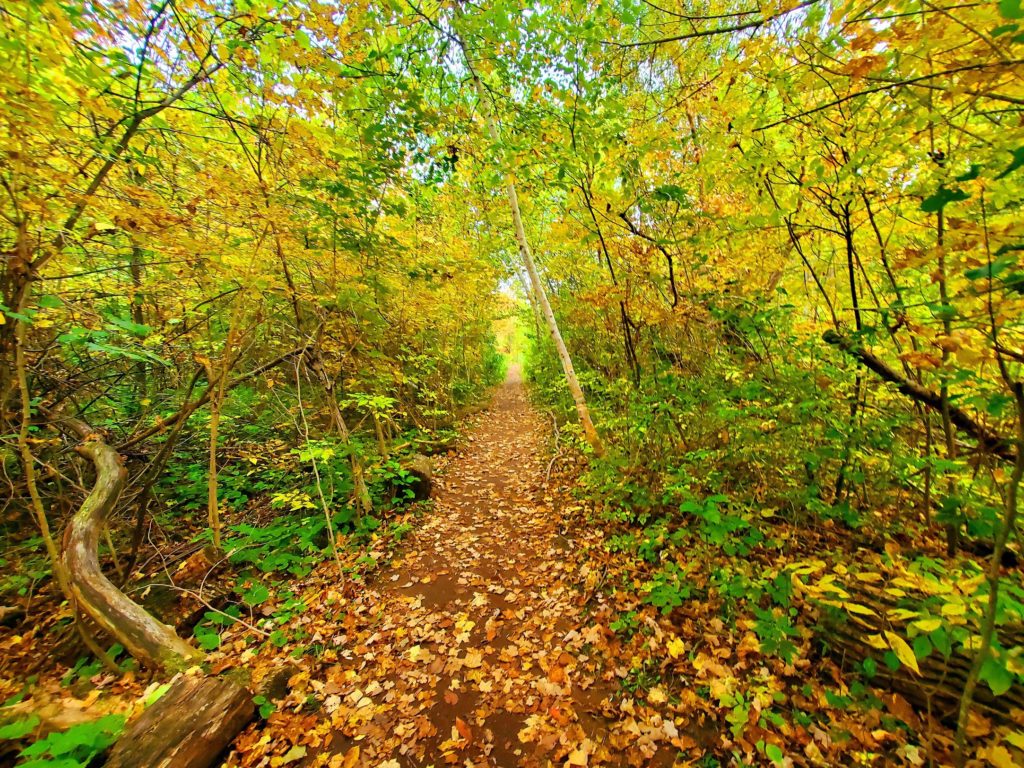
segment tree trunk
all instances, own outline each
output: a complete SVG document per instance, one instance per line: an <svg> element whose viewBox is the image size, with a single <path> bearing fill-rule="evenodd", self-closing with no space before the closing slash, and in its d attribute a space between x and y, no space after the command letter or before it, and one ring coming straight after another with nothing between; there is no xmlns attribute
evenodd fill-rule
<svg viewBox="0 0 1024 768"><path fill-rule="evenodd" d="M254 706L251 692L239 684L224 678L180 676L162 697L130 724L112 749L106 764L107 768L207 768L214 764L239 733L254 717Z"/></svg>
<svg viewBox="0 0 1024 768"><path fill-rule="evenodd" d="M568 388L576 406L576 410L587 440L596 455L601 457L604 453L604 447L591 418L584 394L580 385L568 350L563 339L534 261L523 223L515 182L509 178L506 184L506 191L520 254L530 280L535 298L539 304L562 366ZM486 108L487 96L481 81L472 64L461 38L458 39L479 98L490 138L497 144L500 140L497 125L493 116Z"/></svg>
<svg viewBox="0 0 1024 768"><path fill-rule="evenodd" d="M79 608L120 643L140 662L151 667L169 669L181 668L202 658L202 654L175 633L173 629L158 621L118 589L102 572L98 558L99 539L107 517L124 487L126 476L119 454L85 424L71 419L65 421L85 442L76 450L95 464L96 480L92 491L72 518L65 532L61 561L66 571L71 593Z"/></svg>
<svg viewBox="0 0 1024 768"><path fill-rule="evenodd" d="M541 335L541 329L544 323L541 317L541 312L531 285L528 278L522 272L518 264L514 264L513 267L517 278L521 283L530 305L534 320L536 337L539 343Z"/></svg>
<svg viewBox="0 0 1024 768"><path fill-rule="evenodd" d="M328 405L336 431L349 452L350 469L353 477L353 491L355 503L360 514L369 514L373 509L373 504L366 482L362 464L353 447L350 433L340 408L334 388L334 382L328 374L319 355L319 349L315 346L307 352L305 357L307 365L320 381L325 393Z"/></svg>

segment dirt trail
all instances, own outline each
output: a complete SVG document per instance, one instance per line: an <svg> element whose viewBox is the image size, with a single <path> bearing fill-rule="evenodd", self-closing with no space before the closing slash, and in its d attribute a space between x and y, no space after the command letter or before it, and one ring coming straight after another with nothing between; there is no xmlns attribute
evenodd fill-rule
<svg viewBox="0 0 1024 768"><path fill-rule="evenodd" d="M584 755L608 740L599 705L617 686L599 679L596 662L583 651L601 638L581 620L581 594L570 542L557 532L558 517L545 501L546 449L549 427L527 401L515 371L467 435L464 448L442 463L433 509L394 565L344 606L344 633L333 640L342 649L320 692L335 729L329 748L331 765L420 766L448 764L509 767L586 762Z"/></svg>

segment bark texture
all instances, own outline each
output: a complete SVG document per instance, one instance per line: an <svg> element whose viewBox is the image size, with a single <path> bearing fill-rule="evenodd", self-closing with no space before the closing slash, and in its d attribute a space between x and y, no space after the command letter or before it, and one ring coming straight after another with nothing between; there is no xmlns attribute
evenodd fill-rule
<svg viewBox="0 0 1024 768"><path fill-rule="evenodd" d="M120 643L141 663L154 668L176 669L203 658L200 652L176 634L172 628L161 623L123 593L102 573L98 557L99 538L109 515L124 487L127 474L118 453L83 423L72 420L64 421L85 440L77 451L92 462L96 469L96 480L91 492L69 523L65 531L61 559L68 576L70 590L79 608Z"/></svg>
<svg viewBox="0 0 1024 768"><path fill-rule="evenodd" d="M224 678L179 676L165 694L129 725L112 750L106 764L107 768L207 768L213 765L242 729L253 719L255 711L251 693L243 686Z"/></svg>

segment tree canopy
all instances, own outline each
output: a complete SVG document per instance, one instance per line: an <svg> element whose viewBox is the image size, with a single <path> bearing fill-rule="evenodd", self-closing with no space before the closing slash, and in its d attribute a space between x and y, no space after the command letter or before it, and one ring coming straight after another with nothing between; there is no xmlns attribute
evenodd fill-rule
<svg viewBox="0 0 1024 768"><path fill-rule="evenodd" d="M544 484L558 462L586 515L566 523L599 533L605 579L584 589L613 596L606 622L632 693L663 689L640 673L679 663L692 600L767 657L764 680L708 684L727 740L688 754L708 765L863 764L1015 764L1024 749L1020 728L1024 603L1018 563L1018 493L1024 470L1024 121L1024 9L1018 0L948 3L937 0L568 0L542 3L417 0L11 0L0 9L0 458L3 482L0 600L23 622L41 589L45 616L30 644L16 622L4 643L21 678L40 668L49 636L117 667L119 653L165 675L208 659L227 623L259 631L251 609L317 568L367 576L413 525L407 505L431 483L424 456L450 447L510 364L522 363L535 406L552 415L557 440ZM184 590L154 562L230 564L236 595L182 631L135 592ZM839 657L835 684L805 716L793 676L815 677L811 659ZM848 703L876 715L831 728L816 712ZM758 719L775 701L786 714ZM660 625L676 639L659 647Z"/></svg>

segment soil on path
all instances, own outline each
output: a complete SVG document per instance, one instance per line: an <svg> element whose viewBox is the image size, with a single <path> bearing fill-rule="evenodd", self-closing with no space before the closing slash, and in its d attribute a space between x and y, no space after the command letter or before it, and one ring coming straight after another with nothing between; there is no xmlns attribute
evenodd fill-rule
<svg viewBox="0 0 1024 768"><path fill-rule="evenodd" d="M590 627L583 616L585 596L573 543L558 532L559 516L546 489L550 427L529 404L515 371L469 430L463 450L441 461L432 509L393 565L362 588L324 590L311 610L334 618L333 636L321 630L313 639L328 646L327 666L311 677L307 686L319 703L316 721L282 713L271 717L271 731L310 727L306 765L405 767L454 764L465 766L618 765L639 764L635 751L640 733L622 733L620 724L604 717L619 685L603 678L590 649L603 645L605 628ZM616 757L616 745L634 752L627 764L625 751ZM648 757L658 749L649 737Z"/></svg>

